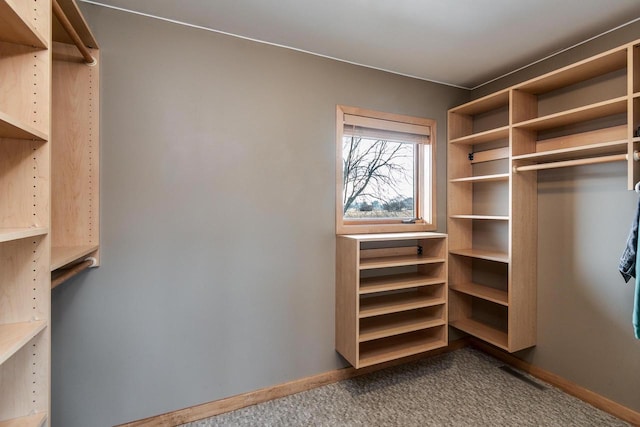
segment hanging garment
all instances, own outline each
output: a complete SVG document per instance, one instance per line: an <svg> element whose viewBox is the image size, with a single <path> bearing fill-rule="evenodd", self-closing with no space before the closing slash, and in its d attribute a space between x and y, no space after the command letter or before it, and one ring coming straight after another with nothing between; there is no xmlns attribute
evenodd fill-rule
<svg viewBox="0 0 640 427"><path fill-rule="evenodd" d="M640 275L636 273L640 270L640 259L637 255L640 250L638 239L638 231L640 219L640 198L639 198L634 219L631 226L625 249L619 263L619 270L626 283L631 277L635 277L635 284L634 303L632 317L632 321L635 337L640 340Z"/></svg>
<svg viewBox="0 0 640 427"><path fill-rule="evenodd" d="M639 275L636 275L635 282L634 306L633 310L632 319L636 339L640 339L640 279ZM636 269L640 268L640 257L637 257L637 261Z"/></svg>

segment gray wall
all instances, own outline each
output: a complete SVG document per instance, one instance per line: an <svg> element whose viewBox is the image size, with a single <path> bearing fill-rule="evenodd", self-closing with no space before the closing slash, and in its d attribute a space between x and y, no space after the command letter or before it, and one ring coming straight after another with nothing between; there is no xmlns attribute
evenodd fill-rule
<svg viewBox="0 0 640 427"><path fill-rule="evenodd" d="M62 285L53 292L53 426L104 426L134 420L293 380L345 366L334 350L334 288L335 105L342 104L436 119L438 124L437 168L439 230L445 230L446 110L469 99L467 91L398 76L82 3L82 8L101 46L102 98L101 267Z"/></svg>
<svg viewBox="0 0 640 427"><path fill-rule="evenodd" d="M518 356L593 391L640 412L640 341L634 339L631 321L633 298L633 283L625 284L617 270L618 261L624 247L639 196L626 188L626 166L622 163L595 165L538 172L538 345L533 349L521 352ZM474 98L517 83L628 42L640 38L640 22L614 32L472 92Z"/></svg>

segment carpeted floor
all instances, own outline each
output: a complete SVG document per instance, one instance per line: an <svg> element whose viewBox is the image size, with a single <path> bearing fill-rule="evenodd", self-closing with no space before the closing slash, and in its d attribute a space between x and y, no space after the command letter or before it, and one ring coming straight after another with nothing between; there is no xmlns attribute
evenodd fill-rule
<svg viewBox="0 0 640 427"><path fill-rule="evenodd" d="M451 353L388 369L242 409L193 423L185 424L184 427L237 426L555 426L629 426L618 419L531 377L525 378L536 381L533 385L501 369L503 363L477 350L466 348Z"/></svg>

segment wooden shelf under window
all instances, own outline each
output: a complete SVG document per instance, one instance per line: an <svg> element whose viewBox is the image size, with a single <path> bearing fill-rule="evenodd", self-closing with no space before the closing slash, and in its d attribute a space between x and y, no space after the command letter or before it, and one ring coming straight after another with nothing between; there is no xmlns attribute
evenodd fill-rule
<svg viewBox="0 0 640 427"><path fill-rule="evenodd" d="M363 342L416 331L435 327L445 325L444 319L437 319L426 317L418 317L413 313L407 312L403 312L386 316L382 318L378 317L370 318L366 319L366 323L361 324L360 329L359 342Z"/></svg>
<svg viewBox="0 0 640 427"><path fill-rule="evenodd" d="M47 48L47 39L41 34L13 8L12 2L5 0L0 0L0 40L3 41L17 44L42 48Z"/></svg>
<svg viewBox="0 0 640 427"><path fill-rule="evenodd" d="M360 270L394 267L417 265L436 263L444 262L444 258L434 257L430 257L419 255L403 255L399 256L389 257L369 258L360 261Z"/></svg>
<svg viewBox="0 0 640 427"><path fill-rule="evenodd" d="M23 417L0 421L0 427L43 427L47 418L46 414L42 413L31 415Z"/></svg>
<svg viewBox="0 0 640 427"><path fill-rule="evenodd" d="M444 335L443 326L427 330L401 335L360 344L361 348L359 362L359 368L389 361L443 347L447 344Z"/></svg>
<svg viewBox="0 0 640 427"><path fill-rule="evenodd" d="M30 341L34 337L46 328L46 322L42 321L33 321L31 322L27 322L13 323L0 325L0 365L3 363Z"/></svg>
<svg viewBox="0 0 640 427"><path fill-rule="evenodd" d="M470 214L472 215L450 215L450 218L457 219L462 219L483 220L509 221L509 216L493 215L476 215Z"/></svg>
<svg viewBox="0 0 640 427"><path fill-rule="evenodd" d="M359 293L360 295L366 294L389 291L406 289L415 287L435 285L445 283L445 278L434 278L416 273L405 273L403 274L391 275L365 278L361 278L360 282Z"/></svg>
<svg viewBox="0 0 640 427"><path fill-rule="evenodd" d="M357 317L363 318L427 307L443 304L446 302L444 297L416 291L392 294L388 294L372 297L362 299L360 303L360 311Z"/></svg>
<svg viewBox="0 0 640 427"><path fill-rule="evenodd" d="M450 284L450 289L462 293L496 303L501 305L508 306L508 293L503 290L493 288L470 282L466 283Z"/></svg>
<svg viewBox="0 0 640 427"><path fill-rule="evenodd" d="M474 258L505 263L509 263L509 258L507 253L495 251L491 251L478 249L458 249L454 250L450 250L450 253L456 255Z"/></svg>

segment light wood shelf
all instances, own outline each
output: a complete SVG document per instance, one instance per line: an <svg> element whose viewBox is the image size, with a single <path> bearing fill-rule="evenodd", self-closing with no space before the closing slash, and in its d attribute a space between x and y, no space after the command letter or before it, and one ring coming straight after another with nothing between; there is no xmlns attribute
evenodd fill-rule
<svg viewBox="0 0 640 427"><path fill-rule="evenodd" d="M441 318L420 317L410 312L403 312L381 317L375 317L362 320L367 322L360 325L360 331L359 342L364 342L387 337L444 325L445 321Z"/></svg>
<svg viewBox="0 0 640 427"><path fill-rule="evenodd" d="M40 413L36 414L18 418L2 421L0 421L0 427L43 427L47 419L47 415L44 413Z"/></svg>
<svg viewBox="0 0 640 427"><path fill-rule="evenodd" d="M508 292L498 289L493 288L470 282L465 283L455 284L450 284L450 289L454 291L459 292L479 298L496 303L501 305L508 306Z"/></svg>
<svg viewBox="0 0 640 427"><path fill-rule="evenodd" d="M400 274L365 278L361 278L359 290L360 295L406 289L411 288L444 284L447 280L444 278L427 276L417 273L406 273Z"/></svg>
<svg viewBox="0 0 640 427"><path fill-rule="evenodd" d="M99 245L83 245L81 246L59 247L52 247L51 252L51 272L73 262L79 260L96 251L99 247Z"/></svg>
<svg viewBox="0 0 640 427"><path fill-rule="evenodd" d="M498 262L505 263L509 263L509 258L507 253L469 248L470 249L462 249L450 250L451 254L473 258L481 259Z"/></svg>
<svg viewBox="0 0 640 427"><path fill-rule="evenodd" d="M363 259L360 263L360 270L375 269L384 268L405 266L425 264L440 263L446 262L444 258L436 257L430 257L418 255L409 255L407 256L385 257Z"/></svg>
<svg viewBox="0 0 640 427"><path fill-rule="evenodd" d="M509 216L491 215L477 215L471 214L469 215L450 215L450 218L455 219L461 219L482 220L509 221Z"/></svg>
<svg viewBox="0 0 640 427"><path fill-rule="evenodd" d="M359 367L365 367L432 350L438 348L446 346L448 341L443 337L444 331L430 334L419 332L391 337L361 344ZM443 327L434 329L445 328Z"/></svg>
<svg viewBox="0 0 640 427"><path fill-rule="evenodd" d="M509 351L508 340L508 334L504 332L491 327L471 318L467 318L449 322L451 326L483 340L505 350Z"/></svg>
<svg viewBox="0 0 640 427"><path fill-rule="evenodd" d="M41 236L47 234L49 230L48 227L25 227L21 228L0 228L0 243L5 242L13 241L32 237Z"/></svg>
<svg viewBox="0 0 640 427"><path fill-rule="evenodd" d="M497 92L469 102L463 105L448 110L452 113L473 116L488 111L494 110L508 105L509 101L509 90L504 90Z"/></svg>
<svg viewBox="0 0 640 427"><path fill-rule="evenodd" d="M0 366L8 359L18 351L34 337L45 329L48 323L44 321L34 321L30 322L24 322L0 325Z"/></svg>
<svg viewBox="0 0 640 427"><path fill-rule="evenodd" d="M571 85L624 68L627 64L627 50L619 47L612 50L578 62L535 78L521 84L514 86L514 89L523 91L534 94L540 94L545 93Z"/></svg>
<svg viewBox="0 0 640 427"><path fill-rule="evenodd" d="M477 133L450 140L450 144L471 145L476 145L481 144L492 141L508 138L509 136L509 126L505 126L497 128Z"/></svg>
<svg viewBox="0 0 640 427"><path fill-rule="evenodd" d="M584 106L553 114L520 122L513 125L516 128L537 131L551 129L586 121L609 116L611 115L624 113L627 108L627 97L625 96Z"/></svg>
<svg viewBox="0 0 640 427"><path fill-rule="evenodd" d="M0 111L0 138L5 138L22 139L44 141L48 139L46 134L29 125L18 120Z"/></svg>
<svg viewBox="0 0 640 427"><path fill-rule="evenodd" d="M12 6L12 2L5 0L0 0L0 40L7 42L46 49L48 46L47 38L44 36L35 28Z"/></svg>
<svg viewBox="0 0 640 427"><path fill-rule="evenodd" d="M588 157L616 154L626 153L627 147L627 140L620 140L614 141L590 144L581 146L545 151L514 156L511 158L515 161L557 161Z"/></svg>
<svg viewBox="0 0 640 427"><path fill-rule="evenodd" d="M422 308L445 304L446 300L444 296L436 295L418 291L405 292L392 294L385 294L361 299L360 306L359 318L363 318Z"/></svg>
<svg viewBox="0 0 640 427"><path fill-rule="evenodd" d="M502 173L500 174L494 174L486 175L474 176L459 178L455 178L448 180L452 183L473 183L503 181L509 181L509 173Z"/></svg>

